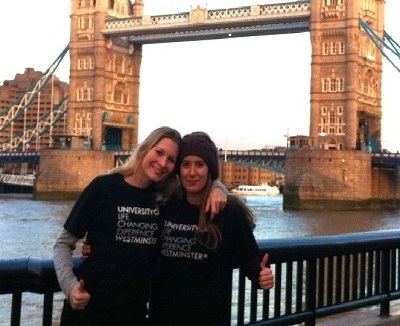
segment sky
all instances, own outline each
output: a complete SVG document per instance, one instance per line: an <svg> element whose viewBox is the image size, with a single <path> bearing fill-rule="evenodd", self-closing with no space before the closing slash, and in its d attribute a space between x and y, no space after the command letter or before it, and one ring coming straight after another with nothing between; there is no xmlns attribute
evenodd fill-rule
<svg viewBox="0 0 400 326"><path fill-rule="evenodd" d="M154 129L162 125L171 126L183 134L199 130L206 131L220 148L235 150L260 149L266 146L286 146L286 135L309 135L311 52L310 33L305 33L225 39L219 40L169 43L143 46L139 102L139 143ZM2 45L0 53L0 85L6 80L14 79L15 75L30 67L45 72L68 44L70 36L71 0L19 0L15 1L2 1L0 12L0 26ZM400 150L400 139L398 131L400 105L399 98L400 73L385 59L383 69L382 104L383 108L382 127L382 146L392 151ZM231 8L255 4L282 3L291 1L221 0L196 1L192 0L144 0L144 15L153 15L186 12L198 5L212 9ZM385 30L396 42L400 44L400 0L386 0ZM69 82L69 57L65 56L55 74L63 81ZM400 67L400 59L393 55L392 60Z"/></svg>

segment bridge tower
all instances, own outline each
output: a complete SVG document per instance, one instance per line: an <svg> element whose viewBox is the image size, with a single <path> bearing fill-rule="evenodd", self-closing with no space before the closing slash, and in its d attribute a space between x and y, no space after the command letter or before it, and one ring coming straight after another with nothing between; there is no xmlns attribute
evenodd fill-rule
<svg viewBox="0 0 400 326"><path fill-rule="evenodd" d="M101 33L108 17L116 17L121 18L138 15L142 15L143 7L142 0L138 0L132 5L129 0L72 0L71 15L70 54L70 84L68 118L68 128L71 139L71 148L84 148L98 150L104 149L117 150L127 150L136 146L138 138L139 112L138 113L140 68L142 55L141 46L133 46L128 44L127 38L109 39Z"/></svg>
<svg viewBox="0 0 400 326"><path fill-rule="evenodd" d="M370 38L360 27L359 19L364 20L383 39L385 1L379 0L311 0L310 35L312 44L310 136L313 140L318 140L313 144L325 149L341 149L345 150L358 149L371 149L376 151L381 149L381 117L382 113L381 100L382 66L382 55Z"/></svg>
<svg viewBox="0 0 400 326"><path fill-rule="evenodd" d="M310 36L312 45L310 117L310 137L315 150L303 149L286 152L285 181L283 196L283 209L368 209L398 205L400 185L396 168L390 169L372 166L370 149L375 152L381 150L382 82L382 55L370 37L362 28L360 22L361 18L382 40L384 33L384 20L385 0L310 0Z"/></svg>

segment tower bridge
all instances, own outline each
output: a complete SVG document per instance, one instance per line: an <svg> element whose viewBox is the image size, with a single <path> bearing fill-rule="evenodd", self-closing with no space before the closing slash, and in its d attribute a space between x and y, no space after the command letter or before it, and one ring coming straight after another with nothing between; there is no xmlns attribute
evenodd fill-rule
<svg viewBox="0 0 400 326"><path fill-rule="evenodd" d="M68 138L67 147L73 151L42 149L40 155L40 170L36 192L78 192L102 169L114 162L106 151L129 151L138 144L140 70L143 46L154 43L180 42L251 36L309 32L311 44L310 129L305 148L287 151L284 156L230 155L231 159L246 164L285 169L287 187L285 195L289 204L318 200L358 201L377 198L397 201L400 196L397 184L397 158L385 167L392 171L387 175L382 167L387 158L375 159L374 155L381 152L382 80L382 63L385 45L384 15L385 3L381 1L310 0L275 4L260 4L249 6L211 10L199 6L183 13L149 16L143 15L144 1L71 0L71 36L68 48L70 56L70 74L69 95L60 112L67 115L67 127L64 138ZM43 128L24 128L29 136L15 135L12 127L17 118L14 105L4 119L2 133L10 133L2 148L9 151L22 150L55 121L41 123ZM375 180L387 180L386 189L395 190L392 198L373 191ZM62 180L63 189L57 188L56 179L60 182L60 174L69 180ZM25 112L25 105L18 105L19 112ZM91 164L94 160L99 164L96 169Z"/></svg>

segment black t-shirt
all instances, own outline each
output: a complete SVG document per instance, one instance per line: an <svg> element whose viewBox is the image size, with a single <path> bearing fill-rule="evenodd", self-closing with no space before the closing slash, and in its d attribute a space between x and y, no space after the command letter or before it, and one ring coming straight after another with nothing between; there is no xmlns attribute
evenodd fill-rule
<svg viewBox="0 0 400 326"><path fill-rule="evenodd" d="M170 204L162 210L164 225L160 241L161 249L161 257L157 275L153 283L151 295L150 314L152 325L192 325L215 325L222 326L231 324L231 309L232 273L233 267L237 264L244 269L246 276L253 280L258 281L260 269L260 263L257 244L252 231L245 219L243 209L236 205L230 205L216 217L222 236L222 240L218 249L214 251L203 246L196 241L195 236L199 215L199 208L184 201L178 203Z"/></svg>
<svg viewBox="0 0 400 326"><path fill-rule="evenodd" d="M84 191L74 206L64 226L67 231L79 238L87 237L87 241L91 246L91 253L75 272L78 278L85 281L86 289L91 295L90 304L95 307L97 300L101 310L108 309L114 313L122 313L145 314L146 305L148 300L149 283L154 264L155 257L158 252L158 241L161 229L160 211L155 204L153 188L143 189L134 187L125 182L122 174L111 174L96 177Z"/></svg>

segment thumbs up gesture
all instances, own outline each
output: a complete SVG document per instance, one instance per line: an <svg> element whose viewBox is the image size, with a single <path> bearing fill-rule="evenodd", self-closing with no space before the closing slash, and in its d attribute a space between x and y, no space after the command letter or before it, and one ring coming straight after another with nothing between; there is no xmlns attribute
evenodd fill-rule
<svg viewBox="0 0 400 326"><path fill-rule="evenodd" d="M85 290L85 285L84 280L80 280L78 284L74 286L70 292L69 297L69 302L71 306L74 310L80 310L85 309L85 308L88 303L90 298L90 294Z"/></svg>
<svg viewBox="0 0 400 326"><path fill-rule="evenodd" d="M259 277L259 283L261 288L265 290L267 290L271 289L274 285L274 276L272 270L268 267L267 266L269 257L268 254L265 254L261 263L260 262L261 269Z"/></svg>

